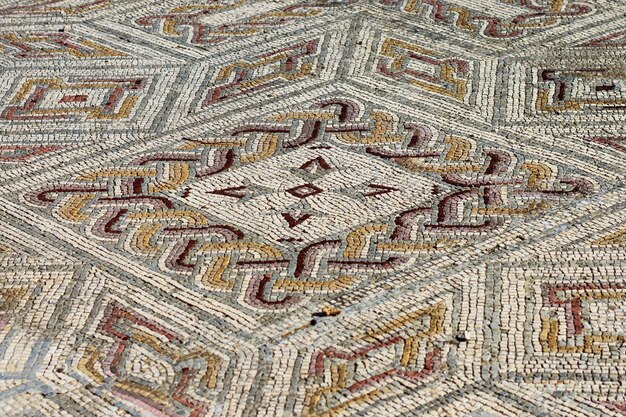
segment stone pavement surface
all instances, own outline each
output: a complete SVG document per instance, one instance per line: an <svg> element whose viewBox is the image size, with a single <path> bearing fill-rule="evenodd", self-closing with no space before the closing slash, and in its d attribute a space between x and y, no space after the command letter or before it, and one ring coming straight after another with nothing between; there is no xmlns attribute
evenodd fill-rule
<svg viewBox="0 0 626 417"><path fill-rule="evenodd" d="M611 0L0 0L0 413L1 417L406 416L626 416L626 1Z"/></svg>

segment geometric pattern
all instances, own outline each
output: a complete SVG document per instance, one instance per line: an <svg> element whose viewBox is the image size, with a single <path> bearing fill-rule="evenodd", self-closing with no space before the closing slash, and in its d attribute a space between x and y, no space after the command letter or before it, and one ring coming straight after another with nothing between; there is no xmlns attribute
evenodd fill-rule
<svg viewBox="0 0 626 417"><path fill-rule="evenodd" d="M125 54L92 41L85 39L81 39L66 33L52 32L50 33L39 33L26 35L19 33L3 33L0 39L2 43L2 51L3 55L8 55L17 57L21 59L42 59L60 56L77 59L124 56Z"/></svg>
<svg viewBox="0 0 626 417"><path fill-rule="evenodd" d="M506 364L501 371L510 377L528 381L534 384L547 384L543 389L564 391L615 410L623 405L623 399L615 384L624 374L621 346L626 335L622 317L624 313L624 286L621 268L605 267L603 262L596 261L591 267L575 268L567 267L567 261L555 262L546 262L538 266L524 270L522 265L513 265L509 268L502 268L501 283L506 287L515 287L517 294L523 299L523 303L504 305L499 317L508 321L511 332L502 336L501 346L509 346ZM609 367L615 370L601 378L593 377L600 369ZM559 253L560 259L572 259L572 253ZM587 383L579 385L576 381L580 378L589 379ZM590 369L585 365L590 362L597 364ZM560 386L552 385L551 381L558 381Z"/></svg>
<svg viewBox="0 0 626 417"><path fill-rule="evenodd" d="M355 0L341 0L336 2L327 0L315 0L311 2L294 3L282 8L278 4L276 8L259 13L247 18L237 19L226 24L211 25L204 22L205 16L225 11L236 10L246 5L246 1L229 0L215 4L193 4L175 7L164 12L160 11L155 15L145 15L135 19L134 24L148 30L152 30L162 36L176 38L187 43L204 45L224 42L231 39L262 33L264 27L278 25L288 25L292 22L323 14L337 4L349 4Z"/></svg>
<svg viewBox="0 0 626 417"><path fill-rule="evenodd" d="M311 75L311 57L315 56L320 41L316 38L308 41L259 56L252 62L237 62L221 68L206 96L203 106L214 104L246 92L256 91L269 85L278 78L293 80Z"/></svg>
<svg viewBox="0 0 626 417"><path fill-rule="evenodd" d="M8 7L0 9L0 13L4 16L19 16L59 14L64 15L81 14L90 12L97 9L106 7L113 2L110 0L83 0L79 1L55 0L43 3L35 0L31 0L18 5L18 7Z"/></svg>
<svg viewBox="0 0 626 417"><path fill-rule="evenodd" d="M626 196L624 160L626 153L626 4L615 0L284 0L21 0L14 4L0 1L0 411L6 417L411 416L626 416L626 256Z"/></svg>
<svg viewBox="0 0 626 417"><path fill-rule="evenodd" d="M383 111L362 111L356 101L335 99L313 104L314 111L302 110L271 116L272 120L285 121L270 128L261 124L244 124L223 135L236 139L179 143L170 152L165 148L133 158L117 168L83 172L77 179L37 188L23 196L28 205L39 206L63 222L79 226L80 232L113 245L123 244L127 251L157 262L157 269L192 279L200 288L225 290L239 287L243 275L248 276L245 303L260 308L276 309L297 306L303 294L318 291L338 292L353 287L361 276L405 269L419 258L422 251L446 252L447 247L462 244L466 237L497 233L514 217L533 214L593 192L593 182L503 150L497 151L414 121L398 121L405 127L401 131ZM264 243L248 241L244 229L260 233L273 230ZM338 144L364 150L365 158L351 151L333 150ZM258 149L241 149L236 144L240 136L248 143L258 143ZM306 169L315 162L323 168L312 177ZM284 242L298 242L292 254L281 247ZM280 156L271 156L279 150L297 149ZM339 239L325 239L341 228ZM392 170L382 161L389 161L399 167ZM290 180L286 181L292 170L301 170ZM355 213L346 213L346 208L355 206ZM437 183L423 176L440 177ZM383 221L372 222L382 216L391 216ZM310 149L306 152L296 150L304 145ZM212 143L219 143L218 149L211 150ZM357 114L370 114L359 120ZM353 179L342 172L352 172ZM264 181L250 181L264 176Z"/></svg>
<svg viewBox="0 0 626 417"><path fill-rule="evenodd" d="M396 78L401 78L414 85L433 92L446 95L453 98L462 100L467 93L467 82L459 78L467 73L468 62L454 59L438 60L434 52L420 48L399 40L388 38L382 46L381 55L392 59L381 60L379 71L383 74ZM417 64L431 64L436 73L434 77L427 72L411 68L412 59Z"/></svg>
<svg viewBox="0 0 626 417"><path fill-rule="evenodd" d="M1 117L7 120L36 120L72 118L74 114L83 115L88 119L118 119L127 118L137 101L138 97L135 92L144 88L144 81L140 79L118 80L113 79L87 80L79 82L66 82L60 79L28 79L19 88L11 99L11 105L4 108Z"/></svg>
<svg viewBox="0 0 626 417"><path fill-rule="evenodd" d="M145 318L112 303L106 308L104 320L98 325L99 333L105 339L114 339L110 346L97 347L91 344L85 347L85 355L78 362L78 371L98 385L113 385L105 387L113 396L151 412L172 412L178 408L186 409L192 414L204 413L207 405L193 399L194 393L188 390L199 390L198 395L216 388L221 362L220 357L210 352L199 350L182 350L174 343L182 337ZM168 347L170 341L174 346ZM161 339L166 339L165 345Z"/></svg>
<svg viewBox="0 0 626 417"><path fill-rule="evenodd" d="M550 1L540 5L524 1L513 1L510 10L499 10L492 15L482 10L476 10L464 5L463 2L431 0L412 1L394 0L380 0L381 4L387 7L394 7L404 13L432 19L435 23L451 25L461 30L470 31L477 31L485 37L498 38L512 38L521 37L533 31L537 31L567 23L568 20L591 14L595 11L592 6L582 2L570 2L566 4L554 1ZM484 1L484 8L494 7L497 1ZM498 16L502 12L506 17Z"/></svg>
<svg viewBox="0 0 626 417"><path fill-rule="evenodd" d="M536 108L540 112L569 111L581 111L586 106L592 106L601 110L618 110L622 108L623 104L620 94L621 90L621 74L612 74L610 81L601 75L605 71L589 70L576 70L569 72L556 71L543 69L539 77L539 81L542 85L537 92ZM603 91L609 97L599 97L595 100L585 95L588 90L595 90L597 97ZM576 96L575 89L585 92L580 96ZM616 97L609 96L610 92L618 92ZM550 99L550 91L554 89L554 93Z"/></svg>

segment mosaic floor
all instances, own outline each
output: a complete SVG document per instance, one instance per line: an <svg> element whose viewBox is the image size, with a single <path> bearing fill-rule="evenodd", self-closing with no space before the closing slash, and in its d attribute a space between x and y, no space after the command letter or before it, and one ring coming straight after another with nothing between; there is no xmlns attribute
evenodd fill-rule
<svg viewBox="0 0 626 417"><path fill-rule="evenodd" d="M373 416L377 417L626 416L626 1L615 0L0 0L0 416L5 417L62 417Z"/></svg>

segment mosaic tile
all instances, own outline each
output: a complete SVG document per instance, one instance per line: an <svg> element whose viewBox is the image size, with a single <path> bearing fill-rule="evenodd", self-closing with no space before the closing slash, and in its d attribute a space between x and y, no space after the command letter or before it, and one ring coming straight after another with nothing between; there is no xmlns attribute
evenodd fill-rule
<svg viewBox="0 0 626 417"><path fill-rule="evenodd" d="M618 416L626 414L626 279L626 127L626 4L617 0L210 0L0 0L0 415L12 417L404 416L453 417L538 416Z"/></svg>

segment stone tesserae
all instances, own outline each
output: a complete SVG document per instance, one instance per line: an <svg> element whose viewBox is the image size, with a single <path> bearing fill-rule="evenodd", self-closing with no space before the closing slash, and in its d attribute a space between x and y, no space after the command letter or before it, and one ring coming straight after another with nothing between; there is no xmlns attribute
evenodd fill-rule
<svg viewBox="0 0 626 417"><path fill-rule="evenodd" d="M613 0L0 0L0 415L4 417L568 417L626 416L626 2Z"/></svg>

